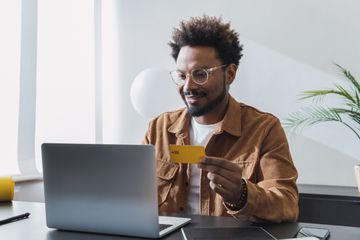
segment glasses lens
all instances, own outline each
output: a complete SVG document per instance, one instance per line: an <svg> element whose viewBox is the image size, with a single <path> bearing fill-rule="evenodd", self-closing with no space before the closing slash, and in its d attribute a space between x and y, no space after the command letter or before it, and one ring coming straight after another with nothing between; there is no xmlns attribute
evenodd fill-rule
<svg viewBox="0 0 360 240"><path fill-rule="evenodd" d="M172 78L175 83L179 85L183 84L186 79L186 74L182 72L178 71L173 71L170 73Z"/></svg>
<svg viewBox="0 0 360 240"><path fill-rule="evenodd" d="M207 81L208 77L208 74L206 70L202 69L197 69L199 70L194 70L192 73L192 77L195 82L201 84Z"/></svg>

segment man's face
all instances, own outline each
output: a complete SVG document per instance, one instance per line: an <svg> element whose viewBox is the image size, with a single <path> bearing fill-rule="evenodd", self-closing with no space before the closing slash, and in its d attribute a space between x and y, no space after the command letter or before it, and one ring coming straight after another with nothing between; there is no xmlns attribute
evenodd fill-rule
<svg viewBox="0 0 360 240"><path fill-rule="evenodd" d="M179 87L178 90L188 109L190 115L195 117L202 116L209 112L216 111L218 105L226 100L227 90L225 79L225 73L222 67L209 74L208 81L202 85L196 84L191 78L188 78L184 85ZM218 59L217 54L215 49L211 47L197 46L198 47L183 46L180 51L177 60L177 69L186 73L196 69L204 68L206 69L214 67L221 66L222 62Z"/></svg>

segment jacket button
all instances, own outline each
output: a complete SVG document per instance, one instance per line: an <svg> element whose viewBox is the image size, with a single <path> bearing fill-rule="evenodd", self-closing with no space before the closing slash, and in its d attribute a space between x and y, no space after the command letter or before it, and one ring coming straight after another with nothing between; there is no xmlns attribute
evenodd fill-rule
<svg viewBox="0 0 360 240"><path fill-rule="evenodd" d="M182 207L179 208L180 211L184 211L184 208Z"/></svg>
<svg viewBox="0 0 360 240"><path fill-rule="evenodd" d="M189 186L189 183L187 182L184 184L187 186Z"/></svg>

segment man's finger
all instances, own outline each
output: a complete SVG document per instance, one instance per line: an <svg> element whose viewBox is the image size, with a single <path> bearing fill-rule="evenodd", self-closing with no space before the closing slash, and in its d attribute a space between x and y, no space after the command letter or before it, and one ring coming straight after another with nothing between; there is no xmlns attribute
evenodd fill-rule
<svg viewBox="0 0 360 240"><path fill-rule="evenodd" d="M209 184L210 188L216 193L220 195L221 197L225 199L229 198L230 195L231 197L231 192L223 187L221 184L215 184L214 182L210 181Z"/></svg>
<svg viewBox="0 0 360 240"><path fill-rule="evenodd" d="M218 166L212 165L200 165L199 163L199 168L200 168L205 171L213 173L221 176L232 182L235 179L239 177L241 177L241 170L235 171L231 171Z"/></svg>
<svg viewBox="0 0 360 240"><path fill-rule="evenodd" d="M229 161L225 159L206 156L200 160L199 166L202 168L202 166L214 166L223 168L233 172L237 172L240 170L241 170L238 165Z"/></svg>
<svg viewBox="0 0 360 240"><path fill-rule="evenodd" d="M221 187L226 189L230 191L232 191L235 187L236 189L236 184L234 184L231 180L224 177L220 175L210 172L208 172L207 177L210 181L217 185L221 186Z"/></svg>

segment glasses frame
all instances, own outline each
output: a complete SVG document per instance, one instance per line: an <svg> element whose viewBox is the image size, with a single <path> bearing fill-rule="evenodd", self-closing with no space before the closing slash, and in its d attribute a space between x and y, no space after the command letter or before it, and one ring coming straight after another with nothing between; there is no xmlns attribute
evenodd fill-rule
<svg viewBox="0 0 360 240"><path fill-rule="evenodd" d="M188 78L189 79L190 79L195 83L199 85L204 85L209 79L209 75L216 70L223 68L227 66L227 64L224 64L222 65L209 68L202 68L194 69L190 72L185 72L186 77L185 78L181 83L173 78L173 73L178 72L183 72L179 70L174 70L170 72L171 77L174 83L178 86L183 86ZM199 71L197 70L202 70L206 72L206 80L203 82L198 82L194 79L193 74L195 71Z"/></svg>

